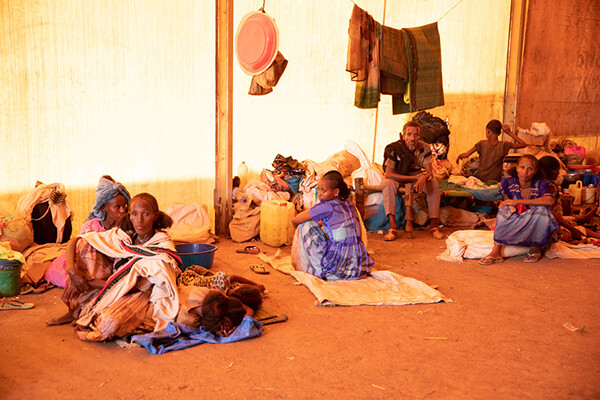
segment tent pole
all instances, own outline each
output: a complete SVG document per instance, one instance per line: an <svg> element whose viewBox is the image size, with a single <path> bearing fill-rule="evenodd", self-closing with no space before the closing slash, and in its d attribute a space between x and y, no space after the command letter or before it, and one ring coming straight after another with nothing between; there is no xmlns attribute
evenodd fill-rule
<svg viewBox="0 0 600 400"><path fill-rule="evenodd" d="M525 38L526 21L526 17L528 5L528 0L512 0L511 5L509 32L508 52L507 57L503 118L503 122L512 126L516 133L518 114L518 99L521 74L523 46Z"/></svg>
<svg viewBox="0 0 600 400"><path fill-rule="evenodd" d="M376 142L378 127L379 101L377 104L375 117L374 132L372 155L371 162L375 162L375 158ZM382 25L385 25L386 9L387 4L387 0L384 0L383 11Z"/></svg>
<svg viewBox="0 0 600 400"><path fill-rule="evenodd" d="M215 221L215 233L219 235L228 235L228 226L232 216L232 151L233 81L233 0L216 0L215 5L216 28L215 69L215 181L214 199Z"/></svg>

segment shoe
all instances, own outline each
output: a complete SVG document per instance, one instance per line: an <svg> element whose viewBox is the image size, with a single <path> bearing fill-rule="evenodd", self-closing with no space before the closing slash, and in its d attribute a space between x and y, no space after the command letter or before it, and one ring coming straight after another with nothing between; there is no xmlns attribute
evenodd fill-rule
<svg viewBox="0 0 600 400"><path fill-rule="evenodd" d="M496 263L500 263L504 261L504 258L500 257L487 256L479 260L479 264L484 265L491 265Z"/></svg>
<svg viewBox="0 0 600 400"><path fill-rule="evenodd" d="M389 229L387 233L383 237L385 241L391 241L395 240L398 234L398 231L395 229Z"/></svg>
<svg viewBox="0 0 600 400"><path fill-rule="evenodd" d="M439 240L441 240L445 238L445 235L438 229L440 228L434 227L436 228L431 228L430 230L434 239Z"/></svg>

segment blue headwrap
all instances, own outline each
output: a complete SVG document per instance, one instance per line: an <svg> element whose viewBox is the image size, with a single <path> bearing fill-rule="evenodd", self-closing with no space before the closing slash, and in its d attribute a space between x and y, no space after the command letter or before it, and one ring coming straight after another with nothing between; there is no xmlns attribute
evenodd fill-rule
<svg viewBox="0 0 600 400"><path fill-rule="evenodd" d="M106 212L102 211L101 208L103 206L115 197L120 194L124 196L128 204L129 204L131 196L125 187L121 183L112 181L103 177L101 177L95 193L96 199L91 212L88 216L87 221L97 217L100 221L104 221L106 217Z"/></svg>

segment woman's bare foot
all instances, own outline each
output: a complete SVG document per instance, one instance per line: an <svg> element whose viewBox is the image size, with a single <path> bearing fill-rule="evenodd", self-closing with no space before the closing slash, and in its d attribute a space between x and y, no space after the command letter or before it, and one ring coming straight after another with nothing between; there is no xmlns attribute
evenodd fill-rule
<svg viewBox="0 0 600 400"><path fill-rule="evenodd" d="M47 321L46 324L48 326L64 325L75 321L75 320L71 313L67 312L67 313L60 317Z"/></svg>

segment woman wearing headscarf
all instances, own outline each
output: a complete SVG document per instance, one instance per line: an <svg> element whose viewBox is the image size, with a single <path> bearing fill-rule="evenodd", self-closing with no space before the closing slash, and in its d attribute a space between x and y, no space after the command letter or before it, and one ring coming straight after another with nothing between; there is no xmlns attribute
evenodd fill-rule
<svg viewBox="0 0 600 400"><path fill-rule="evenodd" d="M78 245L77 253L79 257L75 261L75 267L66 272L66 257L63 255L54 260L46 273L46 280L60 287L60 281L64 282L64 290L61 298L69 309L67 313L61 317L49 321L47 325L57 325L71 322L78 318L82 308L85 304L95 297L99 290L96 286L102 287L107 278L113 273L113 260L98 252L83 240ZM115 181L112 177L105 175L100 178L96 194L96 199L92 209L81 229L80 234L91 232L104 232L114 227L119 219L127 213L131 196L125 187L120 183ZM78 278L97 284L90 286L90 290L84 292L78 289L71 283L72 275L77 275Z"/></svg>

